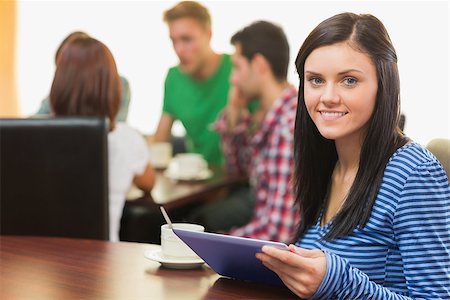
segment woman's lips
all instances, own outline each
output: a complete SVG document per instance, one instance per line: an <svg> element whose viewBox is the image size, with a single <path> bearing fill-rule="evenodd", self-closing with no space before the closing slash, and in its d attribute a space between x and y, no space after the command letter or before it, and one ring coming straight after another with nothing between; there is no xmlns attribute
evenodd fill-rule
<svg viewBox="0 0 450 300"><path fill-rule="evenodd" d="M346 115L347 113L348 112L330 111L319 111L319 112L321 116L324 120L336 120Z"/></svg>

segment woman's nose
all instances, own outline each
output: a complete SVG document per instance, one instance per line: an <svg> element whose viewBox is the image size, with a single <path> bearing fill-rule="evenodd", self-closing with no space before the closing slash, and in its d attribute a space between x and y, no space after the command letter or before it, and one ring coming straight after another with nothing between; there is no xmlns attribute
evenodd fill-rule
<svg viewBox="0 0 450 300"><path fill-rule="evenodd" d="M336 104L340 102L340 96L339 96L337 88L333 84L329 84L324 87L323 92L319 100L325 104Z"/></svg>

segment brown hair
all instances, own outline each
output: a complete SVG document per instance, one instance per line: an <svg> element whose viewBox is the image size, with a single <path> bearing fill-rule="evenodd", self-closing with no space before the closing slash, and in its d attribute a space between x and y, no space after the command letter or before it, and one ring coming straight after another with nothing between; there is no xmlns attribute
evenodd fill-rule
<svg viewBox="0 0 450 300"><path fill-rule="evenodd" d="M114 128L116 116L120 105L121 87L121 83L113 56L108 48L101 42L93 38L88 37L73 40L65 46L59 57L50 94L50 102L52 109L56 116L90 116L109 117L110 129Z"/></svg>
<svg viewBox="0 0 450 300"><path fill-rule="evenodd" d="M233 35L231 39L231 44L235 45L240 43L242 54L250 62L257 53L261 54L269 63L273 74L276 79L280 81L286 80L289 61L289 45L285 34L281 27L266 21L257 21L244 28Z"/></svg>
<svg viewBox="0 0 450 300"><path fill-rule="evenodd" d="M62 50L65 45L74 40L80 38L87 38L90 36L86 33L81 31L76 31L71 33L61 42L55 54L55 64L56 64Z"/></svg>
<svg viewBox="0 0 450 300"><path fill-rule="evenodd" d="M170 9L164 12L163 20L167 23L183 18L190 18L194 19L199 22L202 27L206 29L211 29L211 18L208 9L200 4L196 2L192 1L183 1L180 2Z"/></svg>

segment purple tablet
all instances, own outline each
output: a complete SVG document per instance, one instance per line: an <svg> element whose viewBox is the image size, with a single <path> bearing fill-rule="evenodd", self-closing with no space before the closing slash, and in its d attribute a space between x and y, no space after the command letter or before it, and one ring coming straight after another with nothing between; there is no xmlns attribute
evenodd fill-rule
<svg viewBox="0 0 450 300"><path fill-rule="evenodd" d="M256 253L261 251L262 246L266 245L288 250L287 245L282 243L218 234L178 229L173 229L174 233L181 239L217 273L224 276L242 280L261 282L279 285L284 285L278 275L263 265L255 256Z"/></svg>

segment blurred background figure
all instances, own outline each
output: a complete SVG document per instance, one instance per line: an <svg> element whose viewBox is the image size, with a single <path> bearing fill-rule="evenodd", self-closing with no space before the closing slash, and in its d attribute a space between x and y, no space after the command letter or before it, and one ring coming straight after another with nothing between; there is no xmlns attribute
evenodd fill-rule
<svg viewBox="0 0 450 300"><path fill-rule="evenodd" d="M232 235L286 242L292 238L299 215L293 207L294 201L291 184L293 152L293 136L297 102L297 90L287 82L287 74L289 59L289 44L281 27L268 22L260 21L251 24L235 34L230 41L235 47L235 52L232 57L233 69L231 77L232 88L228 105L215 125L216 130L221 134L222 144L228 171L232 174L244 174L250 178L250 188L240 188L235 190L227 197L221 201L214 202L193 212L190 217L191 222L203 224L207 230L228 232ZM258 99L259 105L258 109L252 113L246 108L252 99Z"/></svg>
<svg viewBox="0 0 450 300"><path fill-rule="evenodd" d="M50 110L56 116L95 116L108 119L110 130L108 137L109 183L109 202L110 240L118 241L120 221L127 191L133 183L139 188L148 191L154 186L155 174L153 169L149 164L148 150L145 140L141 134L122 122L115 123L120 104L121 90L121 80L117 72L115 61L109 49L101 42L93 38L84 36L85 37L76 38L67 43L60 49L56 64L57 65L50 93Z"/></svg>
<svg viewBox="0 0 450 300"><path fill-rule="evenodd" d="M155 142L166 142L171 140L171 130L175 120L180 120L186 130L186 144L188 152L200 153L208 163L219 164L223 162L223 156L219 146L220 142L219 135L209 127L216 120L219 113L226 105L229 87L229 78L231 71L231 62L229 54L217 54L211 47L211 18L207 8L193 1L182 1L164 13L164 20L168 25L173 47L179 59L179 64L169 69L165 81L163 107L157 130L151 140Z"/></svg>
<svg viewBox="0 0 450 300"><path fill-rule="evenodd" d="M127 118L130 100L131 94L128 80L124 77L120 75L121 85L121 93L120 108L116 118L116 120L121 122L125 122ZM55 57L55 65L56 65L62 50L65 45L72 41L76 39L83 38L87 38L90 36L86 33L81 31L76 31L69 34L62 42L59 46L56 52ZM49 96L48 98L43 99L40 107L36 113L36 115L41 116L50 115L51 113L49 102Z"/></svg>

